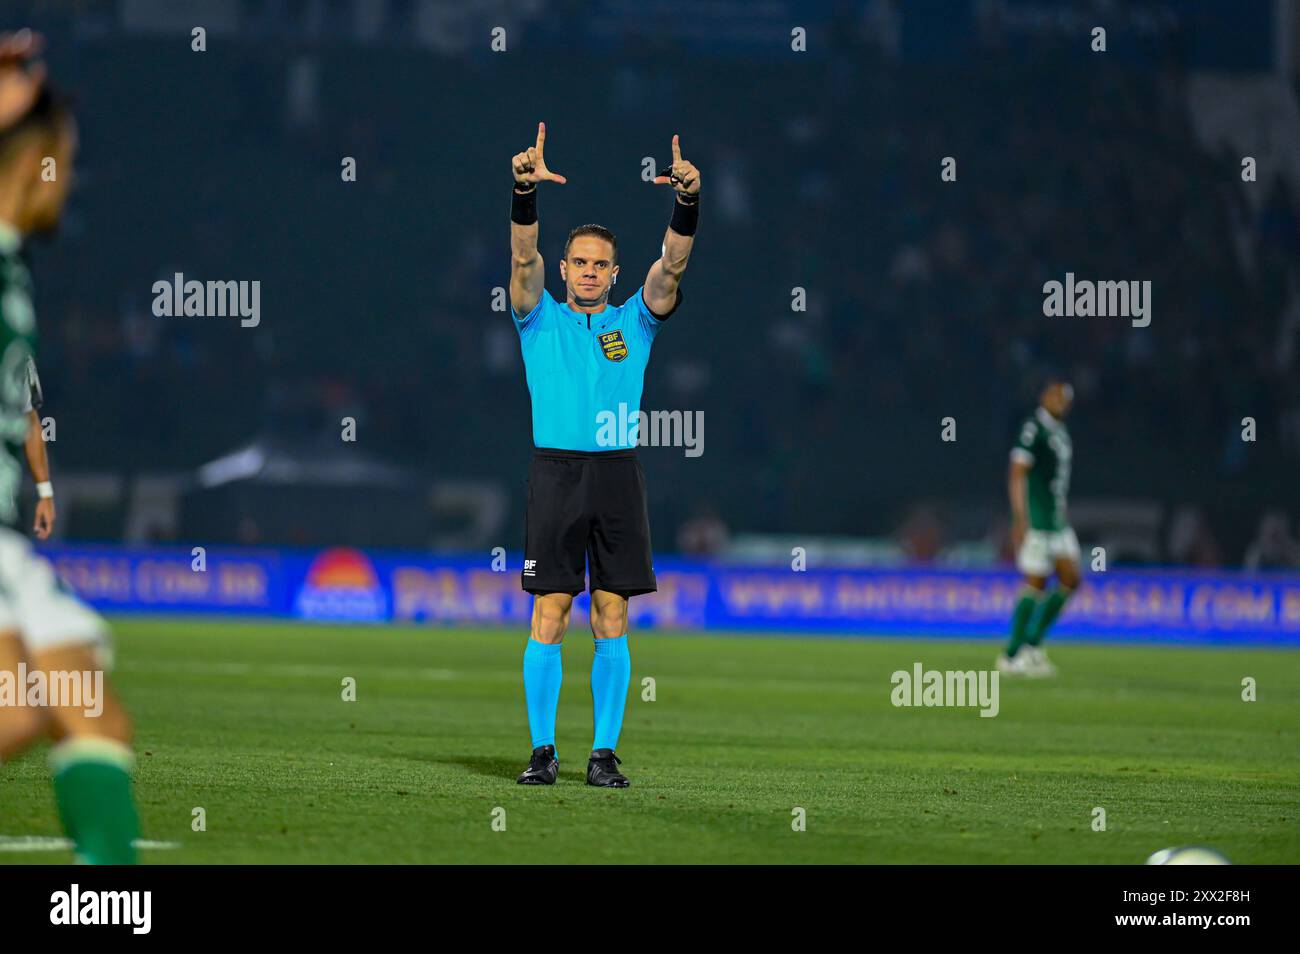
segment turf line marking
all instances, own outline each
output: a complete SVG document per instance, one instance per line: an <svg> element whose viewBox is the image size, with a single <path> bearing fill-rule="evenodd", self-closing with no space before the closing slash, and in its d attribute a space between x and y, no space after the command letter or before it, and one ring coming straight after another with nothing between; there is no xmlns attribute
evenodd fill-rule
<svg viewBox="0 0 1300 954"><path fill-rule="evenodd" d="M32 836L0 836L0 852L21 853L38 853L74 850L74 844L70 839L58 837ZM137 839L132 843L137 850L167 850L181 847L179 842L157 841Z"/></svg>
<svg viewBox="0 0 1300 954"><path fill-rule="evenodd" d="M127 671L225 675L234 676L265 675L313 678L337 676L343 670L357 668L349 665L291 664L206 663L198 662L173 663L148 661L128 661L119 664L118 668ZM459 678L456 670L433 668L412 669L399 667L380 667L368 666L363 670L366 675L396 678L414 678L435 681L449 681Z"/></svg>

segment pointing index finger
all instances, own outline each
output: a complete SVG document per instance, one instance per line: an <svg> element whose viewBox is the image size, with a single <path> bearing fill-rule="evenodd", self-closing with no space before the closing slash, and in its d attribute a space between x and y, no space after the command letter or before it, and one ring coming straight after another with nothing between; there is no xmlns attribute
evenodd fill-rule
<svg viewBox="0 0 1300 954"><path fill-rule="evenodd" d="M679 144L679 136L675 133L672 140L672 154L674 163L681 161L681 152Z"/></svg>
<svg viewBox="0 0 1300 954"><path fill-rule="evenodd" d="M539 122L535 148L540 156L543 152L545 140L545 126L544 122Z"/></svg>

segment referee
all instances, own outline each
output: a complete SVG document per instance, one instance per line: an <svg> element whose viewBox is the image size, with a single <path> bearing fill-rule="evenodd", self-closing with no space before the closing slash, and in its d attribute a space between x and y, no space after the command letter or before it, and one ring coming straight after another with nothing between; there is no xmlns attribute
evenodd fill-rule
<svg viewBox="0 0 1300 954"><path fill-rule="evenodd" d="M535 145L513 157L511 303L531 396L534 451L529 469L522 587L534 595L530 637L524 654L523 675L533 751L519 784L554 784L558 773L555 726L562 676L561 651L574 597L583 590L589 570L595 654L591 674L594 735L586 783L620 789L629 785L615 753L622 724L630 674L627 627L629 598L656 590L643 471L636 453L638 415L646 366L656 334L682 300L679 285L691 252L698 219L700 172L682 157L677 135L672 138L673 163L652 182L672 185L677 195L661 258L651 266L643 285L619 307L607 300L619 274L615 234L593 223L571 230L559 268L567 290L562 304L544 288L544 263L538 251L537 184L567 180L548 169L544 158L545 124L539 123ZM621 417L616 428L607 426L611 414Z"/></svg>

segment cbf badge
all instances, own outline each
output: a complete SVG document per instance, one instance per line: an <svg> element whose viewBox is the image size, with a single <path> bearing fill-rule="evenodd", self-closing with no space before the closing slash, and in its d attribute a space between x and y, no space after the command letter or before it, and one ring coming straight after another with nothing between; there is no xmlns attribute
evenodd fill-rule
<svg viewBox="0 0 1300 954"><path fill-rule="evenodd" d="M628 348L620 331L616 330L598 335L599 343L606 358L616 362L621 361L628 355Z"/></svg>

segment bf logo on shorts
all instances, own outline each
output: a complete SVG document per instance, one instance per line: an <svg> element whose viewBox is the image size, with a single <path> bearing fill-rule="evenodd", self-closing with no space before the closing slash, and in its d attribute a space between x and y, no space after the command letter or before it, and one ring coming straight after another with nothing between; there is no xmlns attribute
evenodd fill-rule
<svg viewBox="0 0 1300 954"><path fill-rule="evenodd" d="M616 362L621 361L628 355L628 348L620 331L617 330L603 333L598 336L599 343L606 358Z"/></svg>
<svg viewBox="0 0 1300 954"><path fill-rule="evenodd" d="M525 560L524 563L523 575L528 576L534 576L537 574L535 570L537 561L535 560Z"/></svg>

